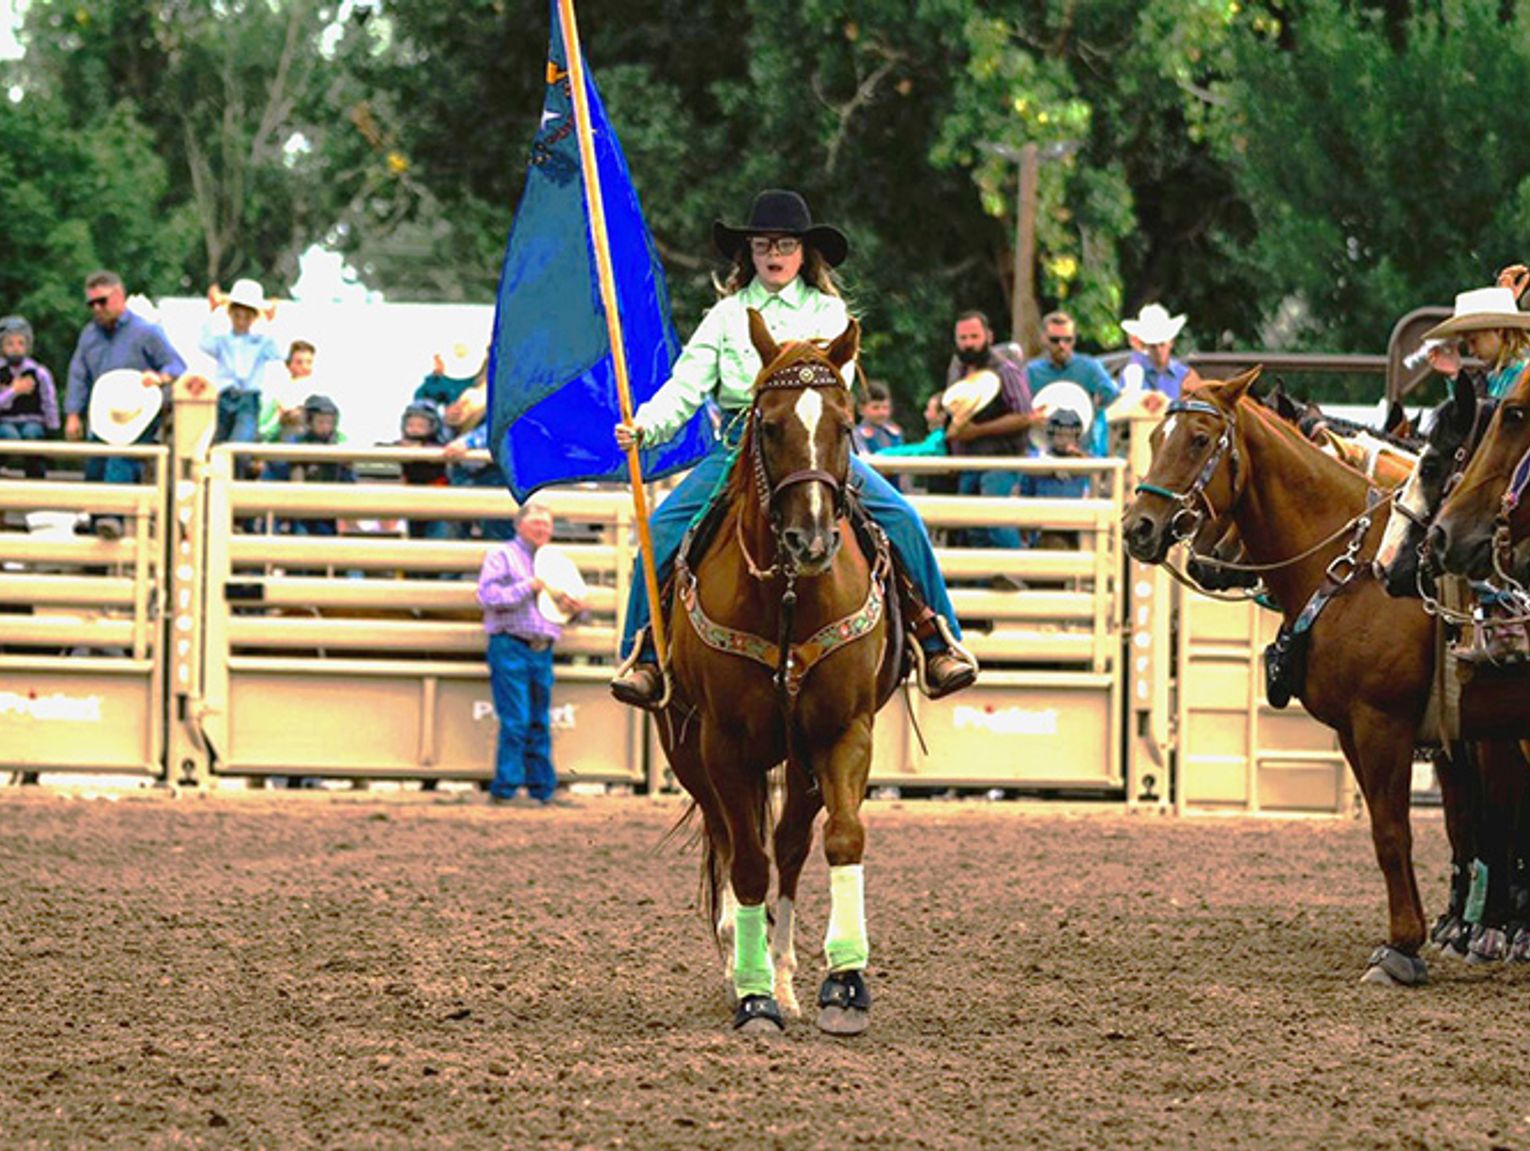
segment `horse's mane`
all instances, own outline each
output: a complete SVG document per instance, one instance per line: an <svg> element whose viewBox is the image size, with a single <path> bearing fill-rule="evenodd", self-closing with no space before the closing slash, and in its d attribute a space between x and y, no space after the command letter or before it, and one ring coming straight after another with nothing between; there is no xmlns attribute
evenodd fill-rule
<svg viewBox="0 0 1530 1151"><path fill-rule="evenodd" d="M1403 437L1384 431L1363 423L1325 412L1313 405L1316 410L1318 419L1327 424L1330 429L1343 436L1355 436L1363 433L1399 449L1415 454L1422 450L1424 443L1423 437Z"/></svg>

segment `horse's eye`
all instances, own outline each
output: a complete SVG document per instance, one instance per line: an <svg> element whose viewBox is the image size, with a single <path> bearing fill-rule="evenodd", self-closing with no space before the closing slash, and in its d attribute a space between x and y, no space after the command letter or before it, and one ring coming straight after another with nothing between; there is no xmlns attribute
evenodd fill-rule
<svg viewBox="0 0 1530 1151"><path fill-rule="evenodd" d="M1518 404L1506 406L1502 409L1502 419L1505 424L1519 425L1525 421L1526 415L1525 409Z"/></svg>
<svg viewBox="0 0 1530 1151"><path fill-rule="evenodd" d="M1193 434L1191 441L1192 448L1201 449L1207 447L1211 441L1209 434L1198 431Z"/></svg>
<svg viewBox="0 0 1530 1151"><path fill-rule="evenodd" d="M767 439L774 440L778 438L781 434L781 425L777 422L769 420L763 420L760 425L763 433Z"/></svg>
<svg viewBox="0 0 1530 1151"><path fill-rule="evenodd" d="M1426 480L1432 480L1440 474L1440 464L1438 460L1426 457L1418 463L1418 470L1420 477Z"/></svg>

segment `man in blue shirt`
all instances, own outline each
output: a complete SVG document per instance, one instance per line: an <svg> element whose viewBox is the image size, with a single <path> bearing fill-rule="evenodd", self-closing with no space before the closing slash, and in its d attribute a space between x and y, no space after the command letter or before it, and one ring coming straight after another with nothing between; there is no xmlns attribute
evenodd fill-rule
<svg viewBox="0 0 1530 1151"><path fill-rule="evenodd" d="M1095 412L1094 426L1087 432L1083 446L1089 455L1102 457L1108 454L1107 429L1105 411L1118 395L1116 387L1098 360L1075 352L1076 328L1073 318L1063 311L1049 313L1042 322L1047 346L1047 355L1031 360L1025 367L1031 394L1035 394L1048 384L1060 381L1069 381L1084 388L1093 403Z"/></svg>
<svg viewBox="0 0 1530 1151"><path fill-rule="evenodd" d="M111 370L127 369L141 371L144 387L164 387L187 370L183 360L170 345L161 329L128 311L122 279L111 271L96 271L85 280L85 300L93 319L82 328L69 368L65 401L65 436L75 442L85 436L83 413L87 411L95 381ZM113 457L101 461L98 457L87 462L86 481L133 484L140 482L141 461ZM121 535L121 523L110 516L96 520L96 531L108 539ZM159 433L160 421L157 417L138 438L137 443L153 443Z"/></svg>

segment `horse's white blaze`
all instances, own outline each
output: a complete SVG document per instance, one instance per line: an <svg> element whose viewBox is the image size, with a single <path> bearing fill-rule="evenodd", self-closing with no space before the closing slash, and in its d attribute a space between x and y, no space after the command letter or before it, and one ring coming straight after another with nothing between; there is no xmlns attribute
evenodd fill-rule
<svg viewBox="0 0 1530 1151"><path fill-rule="evenodd" d="M800 1006L795 995L793 983L798 964L795 952L794 929L794 905L792 899L782 898L777 902L776 917L771 940L771 949L775 975L775 992L777 1000L783 1011L794 1017L800 1015Z"/></svg>
<svg viewBox="0 0 1530 1151"><path fill-rule="evenodd" d="M1176 430L1178 419L1177 413L1174 415L1170 415L1163 425L1163 433L1162 437L1164 441L1169 440Z"/></svg>
<svg viewBox="0 0 1530 1151"><path fill-rule="evenodd" d="M819 469L819 447L817 441L817 428L824 411L823 397L817 388L804 388L794 408L794 413L806 432L809 454L809 469ZM816 518L823 515L823 497L822 484L810 484L809 503L811 514Z"/></svg>
<svg viewBox="0 0 1530 1151"><path fill-rule="evenodd" d="M1401 551L1409 530L1409 522L1404 516L1396 515L1389 518L1375 561L1382 566L1389 566ZM1427 519L1427 510L1422 492L1422 487L1416 468L1396 498L1397 503L1422 520Z"/></svg>

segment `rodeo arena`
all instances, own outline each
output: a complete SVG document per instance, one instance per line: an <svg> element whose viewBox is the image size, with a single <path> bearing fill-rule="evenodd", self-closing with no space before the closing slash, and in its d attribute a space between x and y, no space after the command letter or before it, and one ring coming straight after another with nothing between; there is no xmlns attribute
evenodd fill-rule
<svg viewBox="0 0 1530 1151"><path fill-rule="evenodd" d="M0 318L0 948L10 979L0 1012L0 1147L781 1148L1530 1148L1530 885L1526 857L1530 590L1522 583L1530 474L1529 271L1516 265L1402 316L1375 355L1173 350L1186 317L1155 301L1120 319L1129 347L1086 356L1065 309L1041 316L1035 342L1006 343L981 311L954 316L952 363L924 413L893 412L833 271L854 254L829 205L777 187L719 212L719 299L692 332L674 332L658 256L564 0L556 5L546 104L493 308L365 303L353 351L343 350L343 307L305 305L252 275L196 298L138 296L131 269L79 269L81 334L69 362L44 362L25 315ZM371 396L341 381L387 330L427 341L417 389ZM1375 404L1319 407L1287 393L1280 376L1364 378Z"/></svg>

